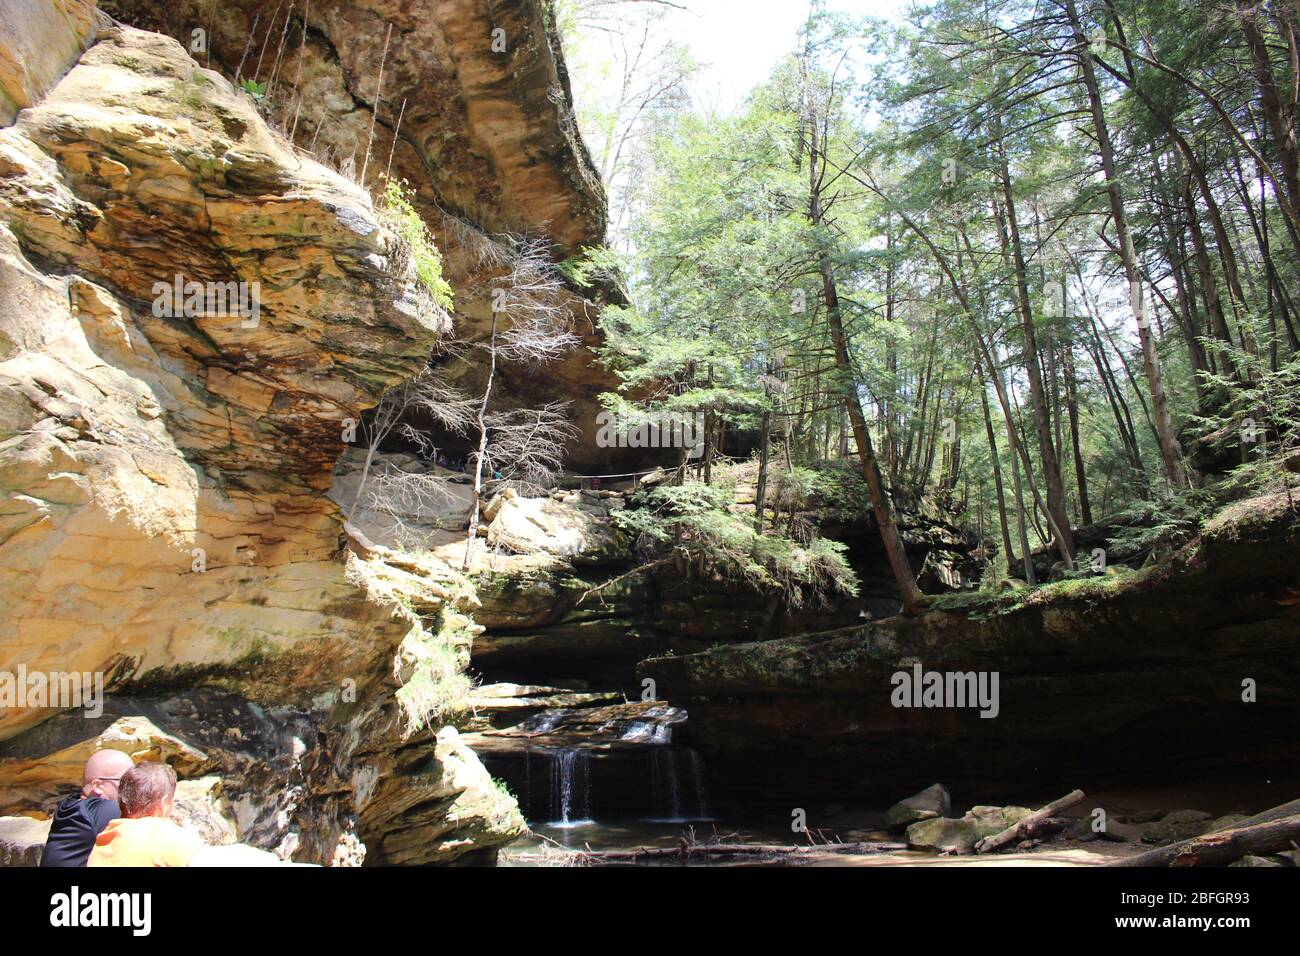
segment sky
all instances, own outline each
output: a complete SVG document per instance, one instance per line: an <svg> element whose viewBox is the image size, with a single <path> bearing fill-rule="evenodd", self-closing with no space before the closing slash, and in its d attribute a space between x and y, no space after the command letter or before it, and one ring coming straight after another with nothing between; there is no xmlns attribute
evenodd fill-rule
<svg viewBox="0 0 1300 956"><path fill-rule="evenodd" d="M681 37L690 44L698 60L708 65L697 79L695 85L697 95L706 100L716 97L715 106L732 109L752 87L767 77L776 63L793 49L797 32L807 14L807 0L684 0L687 11L673 14L674 22L680 25ZM899 19L910 4L909 0L826 0L829 10L855 15Z"/></svg>

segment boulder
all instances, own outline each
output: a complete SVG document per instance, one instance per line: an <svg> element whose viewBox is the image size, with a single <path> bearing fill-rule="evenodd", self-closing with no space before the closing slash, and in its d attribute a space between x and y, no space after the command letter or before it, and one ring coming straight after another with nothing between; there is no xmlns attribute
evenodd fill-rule
<svg viewBox="0 0 1300 956"><path fill-rule="evenodd" d="M496 847L507 844L527 830L515 799L497 785L475 754L453 727L438 731L431 751L414 763L399 759L366 774L371 786L359 807L362 823L360 834L366 844L368 861L392 865L416 865L451 862L480 847L495 856ZM378 836L367 835L366 819L372 818L381 823L395 808L402 811L402 827L383 827Z"/></svg>
<svg viewBox="0 0 1300 956"><path fill-rule="evenodd" d="M935 783L916 794L896 803L886 811L882 819L882 826L891 831L898 832L905 830L912 823L937 817L949 817L951 813L951 796L943 784Z"/></svg>
<svg viewBox="0 0 1300 956"><path fill-rule="evenodd" d="M1252 815L1245 813L1229 813L1214 819L1205 832L1210 833L1231 829L1241 822L1249 818Z"/></svg>
<svg viewBox="0 0 1300 956"><path fill-rule="evenodd" d="M1014 825L1034 811L1024 807L974 806L962 818L930 818L911 824L906 831L908 844L915 848L950 853L954 852L964 854L973 853L975 844L982 838L996 834Z"/></svg>
<svg viewBox="0 0 1300 956"><path fill-rule="evenodd" d="M1261 856L1247 854L1228 866L1233 867L1255 867L1268 868L1293 866L1290 862L1275 856Z"/></svg>
<svg viewBox="0 0 1300 956"><path fill-rule="evenodd" d="M1149 825L1143 834L1142 839L1145 843L1161 845L1188 839L1208 832L1212 827L1214 819L1212 815L1206 812L1193 810L1177 810L1165 815L1158 821Z"/></svg>
<svg viewBox="0 0 1300 956"><path fill-rule="evenodd" d="M34 867L39 866L51 824L51 820L39 820L24 816L0 816L0 867Z"/></svg>
<svg viewBox="0 0 1300 956"><path fill-rule="evenodd" d="M488 529L487 542L490 549L500 547L515 553L543 553L568 560L578 565L595 565L629 560L630 554L628 538L607 518L602 518L578 507L546 497L532 498L499 496L500 503Z"/></svg>
<svg viewBox="0 0 1300 956"><path fill-rule="evenodd" d="M1140 841L1145 831L1145 825L1138 825L1126 823L1111 817L1107 822L1104 830L1098 835L1113 842L1120 842L1131 843Z"/></svg>

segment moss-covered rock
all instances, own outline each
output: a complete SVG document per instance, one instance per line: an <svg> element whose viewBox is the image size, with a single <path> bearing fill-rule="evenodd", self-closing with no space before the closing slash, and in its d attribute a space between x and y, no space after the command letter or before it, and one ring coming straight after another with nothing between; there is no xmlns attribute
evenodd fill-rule
<svg viewBox="0 0 1300 956"><path fill-rule="evenodd" d="M921 820L906 827L907 842L914 848L943 852L972 853L977 842L984 837L994 835L1014 825L1032 812L1029 808L1010 806L1006 807L982 806L974 807L960 818L949 818L941 817Z"/></svg>

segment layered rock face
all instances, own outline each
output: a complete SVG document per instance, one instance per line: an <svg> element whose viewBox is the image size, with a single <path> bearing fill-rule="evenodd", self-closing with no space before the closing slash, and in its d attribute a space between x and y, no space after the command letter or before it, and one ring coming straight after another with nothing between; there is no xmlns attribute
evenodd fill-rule
<svg viewBox="0 0 1300 956"><path fill-rule="evenodd" d="M402 291L387 275L385 238L363 193L275 141L244 99L164 37L127 29L111 29L48 96L0 134L0 243L7 300L0 391L6 433L0 475L8 494L2 518L7 658L42 670L118 671L122 677L161 679L189 668L246 668L269 700L288 694L300 704L331 688L336 675L374 673L375 656L393 648L408 628L367 595L364 583L338 555L340 528L335 507L322 496L348 420L374 402L383 386L415 371L435 332L402 307ZM260 313L169 317L152 314L156 283L170 290L179 275L183 282L239 282L257 289ZM0 731L10 736L38 715L11 708L0 715ZM278 671L259 680L251 663L274 656ZM336 660L342 667L322 674L320 660ZM355 642L356 633L384 635L379 641Z"/></svg>
<svg viewBox="0 0 1300 956"><path fill-rule="evenodd" d="M1282 494L1236 505L1169 563L1143 572L1056 584L1025 597L981 598L953 595L915 619L896 618L855 628L710 649L706 652L647 660L639 672L656 680L660 696L691 713L686 735L705 753L710 772L727 781L743 809L785 813L814 799L882 799L939 777L965 795L1002 796L1041 787L1046 799L1072 788L1198 772L1235 773L1263 766L1271 776L1300 766L1294 729L1300 719L1300 574L1293 559L1300 541L1300 522ZM908 697L914 706L896 706L897 674L913 674L936 673L999 676L992 707L977 702L978 687L966 681L967 699Z"/></svg>
<svg viewBox="0 0 1300 956"><path fill-rule="evenodd" d="M328 862L345 833L362 832L374 845L374 859L444 860L511 839L519 821L469 751L410 727L392 694L403 681L400 650L418 621L403 604L455 604L451 591L348 549L337 507L325 495L348 428L392 384L418 371L445 320L425 302L412 272L395 275L392 236L381 226L365 192L272 134L247 97L164 36L103 23L84 55L67 35L77 5L59 2L60 16L35 19L36 36L0 41L0 51L31 48L70 54L58 83L47 61L21 94L34 99L0 135L0 288L7 305L0 324L0 671L103 673L120 717L124 700L194 747L274 822L246 828L248 838L297 858ZM465 793L487 808L446 841L388 847L388 834L423 826ZM0 709L0 739L11 738L55 714L35 698ZM54 750L96 736L93 723L74 711L47 725ZM225 715L179 704L196 684L222 689ZM268 722L257 747L241 747L239 714ZM5 757L40 750L30 732L5 746ZM6 97L22 101L4 75Z"/></svg>
<svg viewBox="0 0 1300 956"><path fill-rule="evenodd" d="M9 0L0 9L0 126L12 123L18 111L32 105L61 79L70 63L92 42L97 31L94 0Z"/></svg>
<svg viewBox="0 0 1300 956"><path fill-rule="evenodd" d="M639 697L636 664L644 658L699 653L715 645L743 643L826 630L897 613L901 605L873 520L864 514L833 522L818 508L804 509L800 514L849 547L848 554L861 580L860 596L792 610L775 594L761 594L742 583L673 566L638 571L633 542L618 530L610 514L629 506L626 496L615 491L555 491L550 498L518 498L507 492L488 507L487 543L490 549L535 555L535 559L481 572L475 582L481 606L474 619L487 630L475 639L472 662L489 680L577 682L584 686L617 687ZM939 576L958 586L978 563L971 558L972 543L935 508L899 516L906 547L915 570L925 570L931 591L942 588ZM743 488L737 494L739 514L752 499Z"/></svg>
<svg viewBox="0 0 1300 956"><path fill-rule="evenodd" d="M374 186L387 171L416 189L416 203L444 253L445 271L456 293L456 334L469 342L483 341L491 326L491 291L500 274L482 248L506 235L549 239L557 261L603 243L606 221L604 192L576 128L562 53L547 0L365 0L319 0L270 6L260 0L229 0L216 9L206 0L102 0L100 7L120 20L191 43L195 29L206 33L206 48L195 56L225 75L259 82L265 90L264 109L276 125L329 164ZM496 396L502 407L534 405L557 399L571 401L581 437L569 449L572 464L590 470L622 469L619 451L596 447L598 395L618 385L594 360L596 305L575 291L570 302L574 330L583 343L540 371L502 364L496 371ZM445 377L472 394L484 386L487 362L481 350L472 348L442 363Z"/></svg>
<svg viewBox="0 0 1300 956"><path fill-rule="evenodd" d="M385 172L392 151L392 175L407 179L428 201L489 233L526 233L548 236L568 252L604 241L605 194L576 129L562 53L545 0L314 0L305 16L309 28L304 47L301 36L305 5L299 1L276 8L256 0L227 0L217 9L202 0L101 0L100 9L125 22L171 36L189 45L195 29L206 31L209 46L195 57L218 71L267 84L276 117L296 118L317 152L362 169L372 121L376 127L367 179ZM279 42L287 23L292 42ZM303 108L297 110L297 90L302 92Z"/></svg>

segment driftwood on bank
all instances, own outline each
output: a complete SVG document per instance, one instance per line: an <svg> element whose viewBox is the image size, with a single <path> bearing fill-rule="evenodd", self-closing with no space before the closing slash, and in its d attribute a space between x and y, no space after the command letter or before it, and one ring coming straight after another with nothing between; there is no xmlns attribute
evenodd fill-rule
<svg viewBox="0 0 1300 956"><path fill-rule="evenodd" d="M1014 842L1031 833L1041 824L1056 814L1082 801L1085 796L1084 791L1076 789L1065 796L1029 814L1013 825L996 834L982 838L975 845L975 849L979 854L992 851Z"/></svg>
<svg viewBox="0 0 1300 956"><path fill-rule="evenodd" d="M1279 817L1271 816L1275 811L1267 811L1259 816L1269 818L1261 822L1250 822L1258 818L1251 818L1232 827L1208 833L1106 864L1112 866L1143 867L1174 867L1227 865L1246 855L1266 855L1294 849L1300 841L1300 811L1293 815Z"/></svg>
<svg viewBox="0 0 1300 956"><path fill-rule="evenodd" d="M907 844L892 842L833 843L801 845L733 843L692 843L684 841L674 846L666 847L644 847L622 850L594 850L574 851L575 861L593 865L609 863L634 863L673 860L685 863L693 859L708 860L735 858L778 857L790 858L825 853L849 855L880 854L907 850Z"/></svg>

